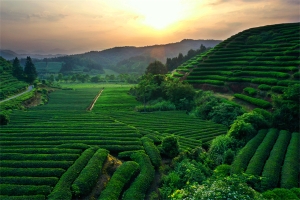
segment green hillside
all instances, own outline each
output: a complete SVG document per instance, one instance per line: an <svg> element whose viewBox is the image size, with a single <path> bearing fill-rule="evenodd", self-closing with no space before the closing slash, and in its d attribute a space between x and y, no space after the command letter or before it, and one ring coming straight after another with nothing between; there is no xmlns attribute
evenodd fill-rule
<svg viewBox="0 0 300 200"><path fill-rule="evenodd" d="M278 24L248 29L232 36L219 44L209 51L194 57L181 65L173 75L192 84L197 88L213 90L219 92L229 93L233 94L238 93L244 93L235 95L235 97L251 103L257 106L265 108L271 107L265 100L259 103L252 103L263 99L267 100L271 93L281 93L288 85L299 83L299 70L300 62L299 58L300 48L300 39L299 37L300 23L291 23L289 24Z"/></svg>
<svg viewBox="0 0 300 200"><path fill-rule="evenodd" d="M28 87L28 83L21 81L20 81L15 77L12 74L12 64L8 61L0 57L0 101L8 97L21 92L24 91Z"/></svg>
<svg viewBox="0 0 300 200"><path fill-rule="evenodd" d="M34 63L38 73L40 74L53 73L59 73L61 69L63 63L61 62L36 62Z"/></svg>

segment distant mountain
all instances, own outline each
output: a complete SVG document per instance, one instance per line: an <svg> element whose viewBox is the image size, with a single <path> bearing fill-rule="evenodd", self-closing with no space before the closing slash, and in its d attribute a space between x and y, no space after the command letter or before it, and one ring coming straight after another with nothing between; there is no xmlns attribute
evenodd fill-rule
<svg viewBox="0 0 300 200"><path fill-rule="evenodd" d="M11 60L15 58L16 57L18 57L18 54L10 50L0 50L0 56L7 60Z"/></svg>
<svg viewBox="0 0 300 200"><path fill-rule="evenodd" d="M93 51L82 54L71 55L71 57L77 57L86 58L94 61L99 64L105 68L114 70L121 73L124 72L124 67L128 66L128 64L133 65L137 67L139 66L144 69L152 60L158 60L165 63L167 58L171 58L177 56L181 52L184 56L191 49L199 49L202 43L205 47L214 47L222 41L220 40L199 40L185 39L179 42L167 44L149 46L141 47L128 46L120 47L116 47L109 49L101 51ZM51 61L60 61L62 58L52 58ZM134 72L138 72L142 71L136 68L136 69ZM133 72L131 68L129 71ZM140 61L140 64L136 63Z"/></svg>
<svg viewBox="0 0 300 200"><path fill-rule="evenodd" d="M49 58L65 56L67 54L41 54L29 53L19 54L13 51L9 50L1 50L0 48L0 56L7 60L11 60L15 58L15 57L22 58L27 58L25 57L30 56L32 58L38 59Z"/></svg>

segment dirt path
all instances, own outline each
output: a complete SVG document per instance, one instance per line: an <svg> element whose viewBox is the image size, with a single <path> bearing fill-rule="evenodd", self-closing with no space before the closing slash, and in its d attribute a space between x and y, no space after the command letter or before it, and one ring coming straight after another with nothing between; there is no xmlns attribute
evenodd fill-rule
<svg viewBox="0 0 300 200"><path fill-rule="evenodd" d="M86 197L82 199L86 200L97 200L100 195L101 191L106 187L106 185L117 168L118 167L122 164L122 162L116 158L110 155L108 155L108 157L106 161L103 166L102 170L101 175L98 180L96 185L93 189L92 192Z"/></svg>
<svg viewBox="0 0 300 200"><path fill-rule="evenodd" d="M27 87L29 88L26 90L26 91L13 96L1 101L0 102L1 103L5 102L12 99L16 98L22 95L31 91L34 87L35 86L31 85Z"/></svg>
<svg viewBox="0 0 300 200"><path fill-rule="evenodd" d="M100 96L104 89L103 88L93 100L92 102L87 109L87 111L91 111L93 109L94 105L95 104L97 100Z"/></svg>

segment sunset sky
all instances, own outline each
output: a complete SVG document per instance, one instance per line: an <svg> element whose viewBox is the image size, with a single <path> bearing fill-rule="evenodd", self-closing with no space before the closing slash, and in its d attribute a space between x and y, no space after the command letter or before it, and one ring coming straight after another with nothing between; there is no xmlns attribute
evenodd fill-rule
<svg viewBox="0 0 300 200"><path fill-rule="evenodd" d="M0 0L1 16L1 22L0 26L1 34L0 48L13 50L19 53L23 51L42 54L49 53L80 53L95 50L101 50L118 46L142 46L177 42L183 39L219 39L223 40L245 29L264 25L280 23L299 22L300 13L299 0L34 0Z"/></svg>

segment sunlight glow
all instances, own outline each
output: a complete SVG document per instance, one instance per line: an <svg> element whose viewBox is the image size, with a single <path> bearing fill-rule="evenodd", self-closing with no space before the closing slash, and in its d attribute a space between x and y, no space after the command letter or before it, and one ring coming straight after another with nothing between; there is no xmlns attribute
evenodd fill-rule
<svg viewBox="0 0 300 200"><path fill-rule="evenodd" d="M126 3L138 14L141 19L143 24L147 25L159 30L163 29L179 21L183 18L183 15L184 7L180 0L128 0Z"/></svg>

